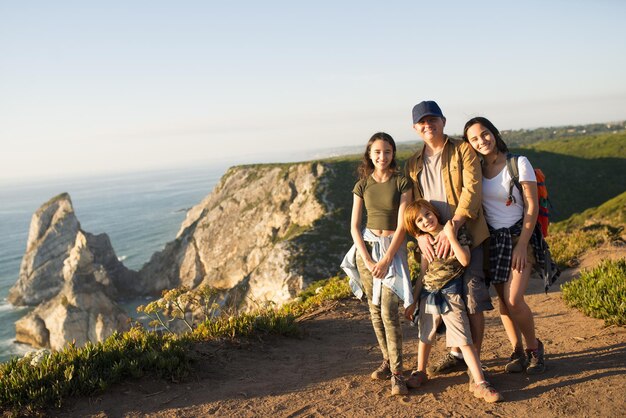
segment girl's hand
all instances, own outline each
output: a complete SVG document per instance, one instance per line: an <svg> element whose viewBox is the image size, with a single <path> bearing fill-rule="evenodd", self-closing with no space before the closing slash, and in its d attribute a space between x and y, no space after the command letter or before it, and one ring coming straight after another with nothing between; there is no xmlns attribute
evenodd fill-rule
<svg viewBox="0 0 626 418"><path fill-rule="evenodd" d="M418 246L422 255L430 262L434 261L435 255L435 251L433 246L435 242L433 238L430 234L422 234L417 237Z"/></svg>
<svg viewBox="0 0 626 418"><path fill-rule="evenodd" d="M517 272L521 273L525 267L526 269L527 261L527 248L528 244L524 245L519 240L513 249L512 256L512 261L511 266L512 270L519 271Z"/></svg>
<svg viewBox="0 0 626 418"><path fill-rule="evenodd" d="M363 262L365 263L367 269L371 272L372 272L372 274L376 264L371 258L367 257L369 258Z"/></svg>
<svg viewBox="0 0 626 418"><path fill-rule="evenodd" d="M391 260L390 260L385 257L383 257L380 261L376 263L371 271L372 272L372 276L376 278L384 278L387 274Z"/></svg>
<svg viewBox="0 0 626 418"><path fill-rule="evenodd" d="M417 302L414 302L406 308L404 312L404 315L407 320L412 321L416 312Z"/></svg>

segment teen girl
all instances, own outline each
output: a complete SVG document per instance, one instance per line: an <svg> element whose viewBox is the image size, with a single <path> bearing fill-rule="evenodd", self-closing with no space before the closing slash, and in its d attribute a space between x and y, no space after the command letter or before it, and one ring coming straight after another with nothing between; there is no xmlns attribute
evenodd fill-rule
<svg viewBox="0 0 626 418"><path fill-rule="evenodd" d="M372 324L383 356L383 361L380 367L371 374L372 379L384 380L391 379L392 395L405 395L408 391L402 373L402 333L399 315L399 301L403 299L405 307L412 303L410 276L407 261L405 233L401 220L405 206L412 198L412 182L398 172L396 158L396 146L392 137L386 133L380 132L373 135L368 142L360 165L358 169L359 179L353 190L353 202L350 231L354 244L344 259L341 266L350 278L350 284L356 296L361 298L364 292L367 297ZM361 229L364 209L367 216L366 229Z"/></svg>
<svg viewBox="0 0 626 418"><path fill-rule="evenodd" d="M536 338L533 314L524 298L533 264L537 262L542 263L544 241L539 228L536 224L538 213L537 184L534 170L527 158L522 156L518 157L519 181L522 187L523 195L513 186L511 199L509 193L511 176L506 166L507 162L508 149L496 127L485 117L475 117L466 123L464 129L464 138L482 157L482 196L484 212L490 231L490 278L498 294L501 320L514 351L504 369L508 372L525 372L529 374L537 374L545 371L544 358L544 348L542 342ZM522 347L522 335L526 344L526 351Z"/></svg>

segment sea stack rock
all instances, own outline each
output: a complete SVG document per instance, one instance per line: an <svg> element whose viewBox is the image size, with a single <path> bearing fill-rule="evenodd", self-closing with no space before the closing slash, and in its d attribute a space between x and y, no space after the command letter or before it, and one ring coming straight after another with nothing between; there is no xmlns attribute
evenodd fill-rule
<svg viewBox="0 0 626 418"><path fill-rule="evenodd" d="M22 261L18 280L9 292L8 301L15 305L28 305L33 306L50 299L58 293L64 282L62 275L63 263L74 244L80 225L75 215L69 195L65 193L53 198L44 204L33 214L29 232L26 251Z"/></svg>
<svg viewBox="0 0 626 418"><path fill-rule="evenodd" d="M17 283L9 290L8 301L17 306L34 306L51 299L58 294L66 281L71 280L65 264L94 264L94 278L104 285L103 289L112 299L119 296L132 297L143 292L137 281L137 273L128 269L119 261L106 234L95 235L82 231L74 211L70 197L67 193L63 193L46 202L33 214L25 254L23 258Z"/></svg>
<svg viewBox="0 0 626 418"><path fill-rule="evenodd" d="M23 258L18 280L9 292L8 301L15 305L37 306L34 310L16 323L16 340L40 347L60 348L68 341L76 340L77 344L89 341L98 341L115 331L126 329L128 317L114 302L122 296L129 297L134 296L138 290L137 273L128 269L118 261L107 234L93 235L82 230L74 212L69 194L65 193L55 197L40 207L32 217L26 252Z"/></svg>
<svg viewBox="0 0 626 418"><path fill-rule="evenodd" d="M327 170L324 164L315 162L293 164L237 166L229 169L211 194L189 211L175 240L167 244L164 250L154 254L149 262L140 271L141 281L153 280L168 288L184 285L191 288L206 284L221 290L230 290L238 295L240 308L249 308L270 301L280 304L292 298L313 278L319 278L319 272L308 271L295 261L303 254L303 246L297 244L297 238L314 230L314 226L325 214L323 176ZM333 271L337 270L338 260L332 262ZM325 267L329 264L319 263Z"/></svg>
<svg viewBox="0 0 626 418"><path fill-rule="evenodd" d="M16 341L25 343L38 347L60 349L69 341L75 341L79 347L89 341L96 342L101 341L116 331L128 330L129 319L125 312L112 300L107 291L111 289L109 279L101 266L93 264L93 256L87 247L85 236L80 232L77 237L77 243L66 260L63 271L65 281L60 291L51 299L38 306L31 312L16 322Z"/></svg>

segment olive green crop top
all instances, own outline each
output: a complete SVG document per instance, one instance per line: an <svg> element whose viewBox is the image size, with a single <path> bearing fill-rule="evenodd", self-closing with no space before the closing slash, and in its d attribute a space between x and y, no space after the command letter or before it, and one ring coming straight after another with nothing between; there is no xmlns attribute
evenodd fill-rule
<svg viewBox="0 0 626 418"><path fill-rule="evenodd" d="M401 174L394 174L389 180L383 183L379 183L374 180L371 175L366 179L358 180L352 192L363 199L367 215L367 220L366 227L371 229L384 230L393 230L397 229L398 213L401 195L406 192L412 190L412 184L411 180Z"/></svg>

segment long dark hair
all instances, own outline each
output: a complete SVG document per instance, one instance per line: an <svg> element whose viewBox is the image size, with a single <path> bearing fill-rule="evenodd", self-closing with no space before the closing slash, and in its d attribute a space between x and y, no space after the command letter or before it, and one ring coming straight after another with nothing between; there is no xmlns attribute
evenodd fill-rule
<svg viewBox="0 0 626 418"><path fill-rule="evenodd" d="M391 145L393 151L393 155L392 160L388 168L393 171L397 171L396 150L396 146L395 142L392 137L388 134L383 132L378 132L373 135L369 140L367 144L366 149L363 155L361 163L357 169L358 175L360 179L366 179L374 170L374 165L370 158L369 154L372 146L375 141L380 140L384 141Z"/></svg>
<svg viewBox="0 0 626 418"><path fill-rule="evenodd" d="M475 124L480 124L489 130L494 136L496 140L496 146L497 150L505 154L509 152L508 148L506 144L503 140L500 132L487 118L478 116L480 117L475 117L466 122L463 133L463 139L468 142L467 133L468 129Z"/></svg>

